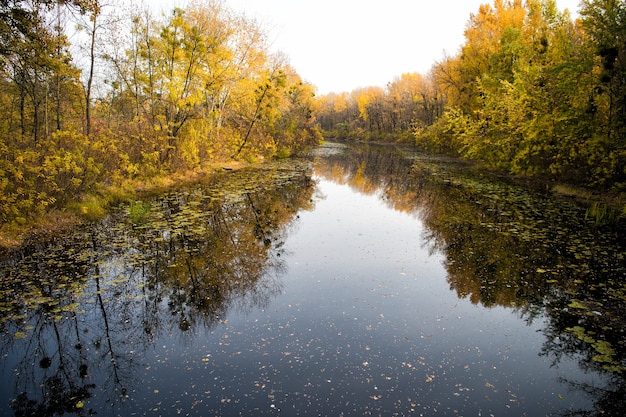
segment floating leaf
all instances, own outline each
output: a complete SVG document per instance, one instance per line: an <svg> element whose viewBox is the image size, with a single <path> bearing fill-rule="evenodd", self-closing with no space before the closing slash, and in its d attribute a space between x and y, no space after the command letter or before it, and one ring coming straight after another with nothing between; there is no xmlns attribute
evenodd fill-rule
<svg viewBox="0 0 626 417"><path fill-rule="evenodd" d="M577 300L573 300L567 305L572 308L583 309L587 310L587 307L579 301Z"/></svg>

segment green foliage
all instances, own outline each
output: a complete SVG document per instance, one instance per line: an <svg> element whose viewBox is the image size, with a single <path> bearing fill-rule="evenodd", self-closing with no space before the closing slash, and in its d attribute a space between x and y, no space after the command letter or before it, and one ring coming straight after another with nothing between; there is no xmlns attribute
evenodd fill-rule
<svg viewBox="0 0 626 417"><path fill-rule="evenodd" d="M475 151L472 150L475 145L474 140L479 135L480 125L471 118L467 116L458 108L450 108L438 119L437 123L427 128L420 128L416 133L416 143L418 147L432 152L452 154L465 150L465 154L471 156Z"/></svg>
<svg viewBox="0 0 626 417"><path fill-rule="evenodd" d="M132 224L135 225L144 224L152 210L152 207L150 203L139 200L130 200L128 207L128 212L129 218Z"/></svg>
<svg viewBox="0 0 626 417"><path fill-rule="evenodd" d="M623 1L609 0L583 0L581 4L581 13L583 25L590 38L590 45L594 50L597 62L596 70L597 78L596 91L608 101L608 108L603 109L605 113L605 132L608 137L613 139L623 146L626 141L626 5Z"/></svg>
<svg viewBox="0 0 626 417"><path fill-rule="evenodd" d="M106 215L106 200L101 197L94 195L87 195L79 201L73 202L69 204L69 208L75 212L79 216L90 221L93 221L101 219Z"/></svg>
<svg viewBox="0 0 626 417"><path fill-rule="evenodd" d="M522 6L521 2L497 2L493 7L483 7L470 21L461 55L439 65L440 84L449 91L449 110L432 125L416 132L417 144L426 149L456 154L484 161L490 165L516 174L536 176L598 188L622 190L626 179L626 132L624 128L626 117L626 71L620 65L626 61L626 49L618 33L623 33L626 13L623 2L605 1L583 1L582 6L582 24L571 21L569 15L558 12L554 0L535 0Z"/></svg>

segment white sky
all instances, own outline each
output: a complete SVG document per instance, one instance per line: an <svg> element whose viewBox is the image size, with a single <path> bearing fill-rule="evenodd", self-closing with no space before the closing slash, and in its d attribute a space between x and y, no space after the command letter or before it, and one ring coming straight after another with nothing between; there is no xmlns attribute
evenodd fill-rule
<svg viewBox="0 0 626 417"><path fill-rule="evenodd" d="M288 58L290 63L305 80L317 87L318 95L333 92L351 91L359 87L384 86L403 73L412 72L426 73L436 61L441 59L445 54L455 55L464 41L463 32L471 13L476 13L482 3L493 3L491 0L247 0L224 0L227 6L252 18L257 19L269 37L273 51L282 51ZM157 10L162 6L166 12L173 7L187 4L186 0L149 0ZM578 9L579 0L556 0L560 10L567 8L574 14Z"/></svg>

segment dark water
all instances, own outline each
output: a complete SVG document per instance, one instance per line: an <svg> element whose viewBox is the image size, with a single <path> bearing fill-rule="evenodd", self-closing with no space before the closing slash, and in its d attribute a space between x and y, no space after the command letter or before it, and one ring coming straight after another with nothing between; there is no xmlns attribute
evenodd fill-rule
<svg viewBox="0 0 626 417"><path fill-rule="evenodd" d="M0 300L0 416L99 415L107 416L354 415L464 415L468 416L621 415L625 405L625 258L622 222L604 224L582 207L474 173L469 165L429 159L390 147L329 145L318 150L312 160L291 161L256 169L225 173L205 184L127 206L101 224L51 242L33 244L2 261Z"/></svg>

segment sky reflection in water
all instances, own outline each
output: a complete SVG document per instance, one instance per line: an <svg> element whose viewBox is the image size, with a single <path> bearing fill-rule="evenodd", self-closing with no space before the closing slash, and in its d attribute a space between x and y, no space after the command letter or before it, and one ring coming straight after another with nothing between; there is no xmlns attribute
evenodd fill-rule
<svg viewBox="0 0 626 417"><path fill-rule="evenodd" d="M74 294L81 307L76 311L62 310L42 328L34 358L20 358L20 349L37 338L31 334L11 339L11 322L4 319L2 380L0 415L10 415L22 383L14 370L30 374L36 388L27 397L40 402L46 387L36 381L49 381L61 362L89 363L89 369L68 385L86 389L89 395L69 394L60 414L143 415L544 415L591 407L592 402L563 381L600 384L604 376L582 372L577 361L564 356L556 367L548 355L541 355L545 342L544 328L548 319L540 314L526 315L523 308L488 307L457 296L449 281L445 256L432 241L432 234L423 224L419 210L396 211L381 186L360 186L332 166L318 166L307 194L284 185L276 202L261 189L223 206L223 217L212 223L212 230L200 230L198 235L220 237L217 225L252 216L255 227L230 234L233 243L220 248L227 256L208 255L189 224L173 243L166 241L179 232L162 230L156 238L130 234L124 238L140 247L110 254L84 268L85 286ZM177 197L167 204L174 213L185 213L185 208L211 204L208 198L193 199L193 193ZM241 287L224 288L226 275L212 275L212 266L241 278ZM56 343L51 336L61 328L72 344ZM243 247L255 250L254 261L237 251ZM75 332L85 345L77 347L69 321L75 321ZM168 253L165 248L179 245L181 251ZM131 253L151 254L138 261ZM200 255L210 260L193 265ZM215 299L224 300L216 307L210 305ZM249 284L244 279L247 274L255 277ZM277 207L289 208L281 216ZM193 298L202 293L205 300Z"/></svg>

